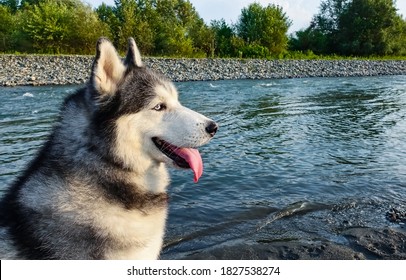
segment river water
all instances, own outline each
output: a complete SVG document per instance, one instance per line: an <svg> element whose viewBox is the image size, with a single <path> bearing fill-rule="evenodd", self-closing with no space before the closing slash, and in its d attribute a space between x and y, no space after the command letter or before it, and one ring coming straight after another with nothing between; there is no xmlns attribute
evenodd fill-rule
<svg viewBox="0 0 406 280"><path fill-rule="evenodd" d="M406 209L406 76L387 76L382 77L324 78L265 80L248 80L177 83L181 103L218 121L220 128L213 141L200 149L204 164L204 173L198 184L194 184L192 171L171 170L172 182L169 188L170 206L167 230L162 258L178 258L190 256L206 250L230 246L237 243L260 244L283 240L325 240L345 246L348 242L340 233L343 227L393 228L401 226L388 221L386 214L392 207ZM59 107L66 95L75 91L75 86L58 87L28 87L0 88L0 190L9 185L43 142L57 116Z"/></svg>

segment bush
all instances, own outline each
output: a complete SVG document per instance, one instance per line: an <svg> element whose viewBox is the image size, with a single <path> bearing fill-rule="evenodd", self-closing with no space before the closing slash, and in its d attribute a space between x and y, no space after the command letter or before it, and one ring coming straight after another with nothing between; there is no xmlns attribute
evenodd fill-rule
<svg viewBox="0 0 406 280"><path fill-rule="evenodd" d="M12 16L15 22L12 34L8 34L10 43L4 47L4 51L14 51L58 54L65 53L76 53L87 54L94 53L94 49L95 43L100 36L110 36L108 26L100 21L89 5L86 5L79 1L73 0L44 0L34 5L27 4ZM3 13L4 6L0 6L1 11L0 22L7 13ZM2 24L2 26L10 26L11 25Z"/></svg>
<svg viewBox="0 0 406 280"><path fill-rule="evenodd" d="M3 6L0 5L0 52L4 52L12 48L12 35L14 31L14 19L10 8Z"/></svg>
<svg viewBox="0 0 406 280"><path fill-rule="evenodd" d="M245 58L267 58L270 56L270 52L269 49L263 46L256 43L255 43L244 46L240 51L242 52L242 57Z"/></svg>

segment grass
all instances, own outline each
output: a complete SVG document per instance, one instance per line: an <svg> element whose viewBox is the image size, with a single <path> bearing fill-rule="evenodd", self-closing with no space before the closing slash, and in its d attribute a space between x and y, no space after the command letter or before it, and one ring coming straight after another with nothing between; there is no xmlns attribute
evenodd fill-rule
<svg viewBox="0 0 406 280"><path fill-rule="evenodd" d="M227 59L246 60L253 59L276 60L376 60L406 60L406 55L402 56L389 56L391 55L383 56L351 56L329 55L319 55L315 54L311 51L307 51L303 52L299 51L288 51L284 53L277 56L251 58L229 57L205 57L200 54L194 57L176 56L177 55L167 56L145 56L145 57L169 59L206 59L204 58L213 59ZM96 54L58 54L30 53L22 53L15 51L13 52L0 52L0 55L30 56L93 56Z"/></svg>

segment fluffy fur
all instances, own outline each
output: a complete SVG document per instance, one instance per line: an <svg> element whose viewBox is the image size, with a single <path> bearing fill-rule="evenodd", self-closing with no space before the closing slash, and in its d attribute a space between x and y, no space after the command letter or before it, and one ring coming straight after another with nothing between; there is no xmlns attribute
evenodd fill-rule
<svg viewBox="0 0 406 280"><path fill-rule="evenodd" d="M0 259L155 259L159 257L164 234L168 203L166 191L169 181L166 165L188 168L182 160L164 151L169 145L175 154L177 149L198 147L208 142L216 132L217 126L213 121L181 105L178 100L178 93L172 83L144 66L133 38L129 40L128 54L121 60L112 44L102 37L97 44L97 51L89 82L86 86L67 98L63 104L58 122L37 156L2 198L0 213Z"/></svg>

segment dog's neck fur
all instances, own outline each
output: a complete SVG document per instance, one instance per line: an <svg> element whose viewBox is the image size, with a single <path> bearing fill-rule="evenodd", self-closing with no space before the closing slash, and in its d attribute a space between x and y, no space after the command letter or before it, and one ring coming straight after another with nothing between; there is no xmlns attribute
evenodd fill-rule
<svg viewBox="0 0 406 280"><path fill-rule="evenodd" d="M166 191L166 187L169 183L169 176L165 164L155 161L149 156L143 153L143 150L138 145L143 141L136 138L140 135L129 136L126 128L130 122L126 119L129 118L125 116L116 121L116 145L113 146L117 149L113 152L120 157L119 160L123 163L125 167L132 171L132 174L130 180L139 187L146 191L157 193Z"/></svg>

